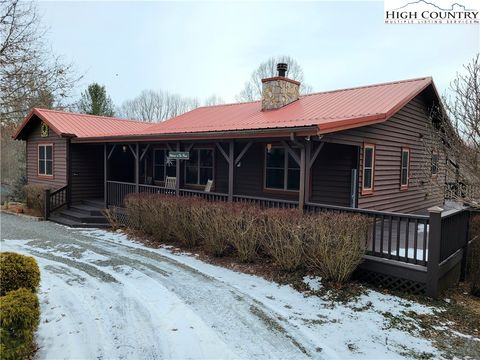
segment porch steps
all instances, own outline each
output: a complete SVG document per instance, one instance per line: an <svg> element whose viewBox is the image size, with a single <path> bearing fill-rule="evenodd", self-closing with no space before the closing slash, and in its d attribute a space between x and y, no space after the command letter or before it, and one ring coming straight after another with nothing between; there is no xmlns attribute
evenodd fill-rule
<svg viewBox="0 0 480 360"><path fill-rule="evenodd" d="M61 224L71 227L94 228L109 228L110 226L107 220L102 213L103 206L103 202L98 200L84 200L80 203L71 205L69 209L64 209L50 216L49 220Z"/></svg>

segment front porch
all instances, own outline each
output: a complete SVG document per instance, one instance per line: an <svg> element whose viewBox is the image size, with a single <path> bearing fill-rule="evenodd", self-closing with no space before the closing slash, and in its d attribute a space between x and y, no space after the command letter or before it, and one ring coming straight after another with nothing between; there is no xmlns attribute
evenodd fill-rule
<svg viewBox="0 0 480 360"><path fill-rule="evenodd" d="M194 142L125 144L104 144L104 192L105 206L122 206L125 195L134 192L167 193L182 196L199 196L211 199L233 202L243 201L261 202L267 206L304 208L306 203L311 202L355 208L357 205L359 146L323 142L319 140L301 141L286 139L271 139L257 140L253 139L241 141ZM167 156L171 152L183 152L189 154L189 160L172 160ZM167 177L175 179L175 187L166 188L164 181ZM208 181L212 183L211 189L204 191Z"/></svg>

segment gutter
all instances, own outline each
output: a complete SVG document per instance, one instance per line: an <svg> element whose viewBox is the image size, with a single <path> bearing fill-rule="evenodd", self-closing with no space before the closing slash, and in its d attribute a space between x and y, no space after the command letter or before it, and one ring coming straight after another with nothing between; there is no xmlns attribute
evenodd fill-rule
<svg viewBox="0 0 480 360"><path fill-rule="evenodd" d="M79 143L113 142L124 141L135 141L178 140L192 140L207 139L230 138L236 138L269 137L267 136L275 137L290 136L291 132L299 136L319 135L319 127L315 125L313 126L292 127L265 129L239 130L224 131L204 132L176 133L158 134L124 135L93 137L72 138L72 142Z"/></svg>

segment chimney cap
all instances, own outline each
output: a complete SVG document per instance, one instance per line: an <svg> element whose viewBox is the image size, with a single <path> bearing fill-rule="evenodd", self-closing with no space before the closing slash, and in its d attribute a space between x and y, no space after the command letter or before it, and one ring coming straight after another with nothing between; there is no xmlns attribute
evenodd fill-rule
<svg viewBox="0 0 480 360"><path fill-rule="evenodd" d="M278 76L283 77L285 77L288 69L288 64L286 63L278 63L277 66Z"/></svg>

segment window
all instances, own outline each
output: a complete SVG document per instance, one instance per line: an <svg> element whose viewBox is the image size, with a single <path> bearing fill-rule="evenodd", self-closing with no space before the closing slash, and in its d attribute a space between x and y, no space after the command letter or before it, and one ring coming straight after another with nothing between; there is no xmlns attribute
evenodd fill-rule
<svg viewBox="0 0 480 360"><path fill-rule="evenodd" d="M53 147L52 143L47 145L38 145L38 175L47 176L53 176Z"/></svg>
<svg viewBox="0 0 480 360"><path fill-rule="evenodd" d="M432 154L431 161L431 174L432 176L437 175L438 171L438 166L439 158L438 154Z"/></svg>
<svg viewBox="0 0 480 360"><path fill-rule="evenodd" d="M201 149L192 149L190 152L190 159L185 162L185 180L186 184L193 185L205 185L209 179L213 181L213 175L214 153L213 149L199 148Z"/></svg>
<svg viewBox="0 0 480 360"><path fill-rule="evenodd" d="M270 150L266 149L265 172L265 188L279 190L298 191L300 182L300 167L294 159L288 152L286 148L282 147L272 147Z"/></svg>
<svg viewBox="0 0 480 360"><path fill-rule="evenodd" d="M401 187L402 189L406 189L408 188L409 180L409 170L410 150L407 148L402 148L401 157Z"/></svg>
<svg viewBox="0 0 480 360"><path fill-rule="evenodd" d="M154 168L153 170L154 180L159 181L165 181L165 177L169 176L174 178L176 175L176 161L168 159L168 150L164 149L154 149Z"/></svg>
<svg viewBox="0 0 480 360"><path fill-rule="evenodd" d="M374 180L374 172L375 150L375 145L365 144L363 154L363 179L362 194L367 194L373 192Z"/></svg>

